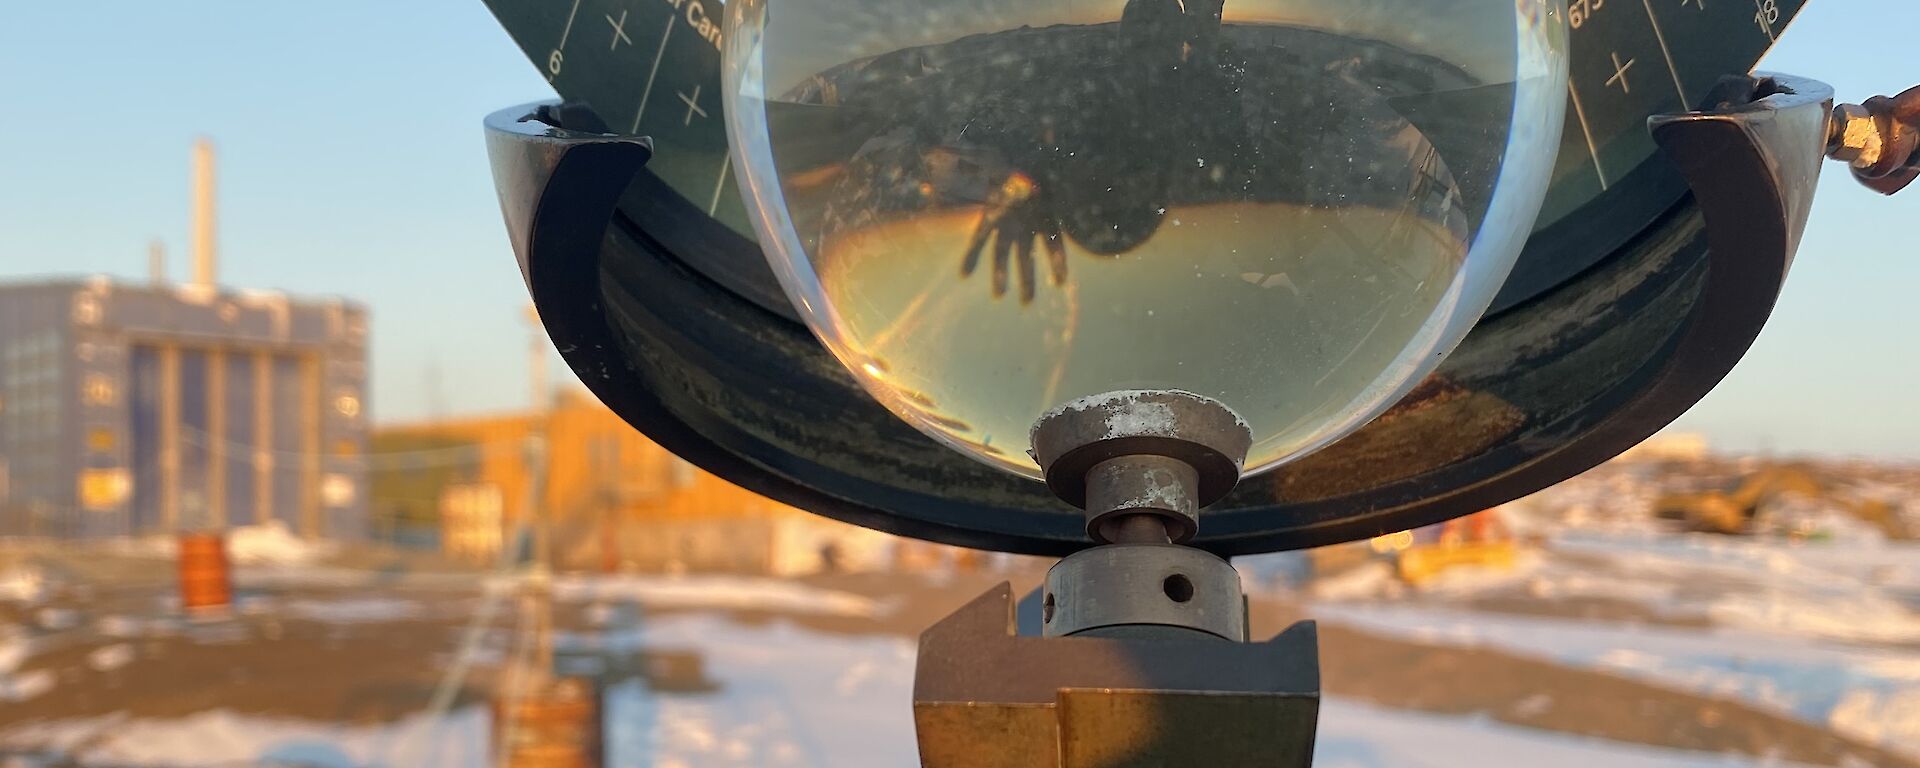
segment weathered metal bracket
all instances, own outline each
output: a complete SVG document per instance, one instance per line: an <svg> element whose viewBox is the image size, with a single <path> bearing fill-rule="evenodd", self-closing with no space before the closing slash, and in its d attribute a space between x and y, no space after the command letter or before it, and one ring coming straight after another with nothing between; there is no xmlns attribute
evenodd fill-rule
<svg viewBox="0 0 1920 768"><path fill-rule="evenodd" d="M1770 313L1804 226L1833 114L1830 88L1815 82L1776 75L1758 79L1723 108L1653 119L1651 133L1691 187L1692 196L1610 259L1573 282L1482 322L1429 383L1373 424L1317 455L1241 486L1207 512L1208 528L1194 543L1217 553L1236 554L1332 543L1441 521L1530 493L1595 465L1657 431L1708 392L1743 354ZM646 140L564 129L565 115L550 106L504 111L489 118L489 146L515 251L547 328L576 372L611 407L667 448L745 487L813 511L868 527L966 546L1061 555L1088 545L1081 512L1048 497L1043 487L977 466L918 435L873 403L801 327L730 291L680 261L615 211L652 152ZM1267 643L1167 637L1016 637L1009 589L1003 584L923 635L914 702L923 760L927 766L1308 765L1318 708L1317 642L1312 624L1299 624Z"/></svg>
<svg viewBox="0 0 1920 768"><path fill-rule="evenodd" d="M1268 642L1248 643L1201 639L1153 639L1073 636L1048 638L1015 635L1011 588L1003 582L933 626L921 636L914 691L914 714L922 764L930 768L1088 768L1122 766L1303 767L1311 764L1320 697L1316 628L1312 622L1298 622Z"/></svg>
<svg viewBox="0 0 1920 768"><path fill-rule="evenodd" d="M1656 432L1709 392L1744 353L1770 313L1805 220L1832 113L1828 88L1811 81L1775 76L1773 91L1754 91L1720 109L1654 120L1654 137L1691 186L1692 194L1612 257L1558 288L1483 320L1426 384L1368 427L1301 461L1244 483L1207 513L1208 524L1192 544L1224 556L1317 546L1440 522L1526 495L1594 466ZM574 370L602 400L661 446L734 483L795 506L866 527L963 546L1057 556L1088 546L1084 516L1039 485L972 462L920 435L873 401L803 327L704 273L700 254L669 252L657 227L718 225L638 170L648 152L635 139L524 122L530 106L499 112L488 119L489 141L517 254L547 329ZM645 228L630 217L635 196L653 202Z"/></svg>
<svg viewBox="0 0 1920 768"><path fill-rule="evenodd" d="M545 310L540 301L557 291L575 286L561 266L561 255L597 251L621 193L652 157L652 139L562 127L569 122L592 119L589 112L558 103L538 103L497 112L486 118L486 137L491 168L511 244L525 280L534 294L537 309ZM564 280L561 286L547 287L549 278ZM551 335L560 335L541 312ZM550 254L545 260L534 254Z"/></svg>

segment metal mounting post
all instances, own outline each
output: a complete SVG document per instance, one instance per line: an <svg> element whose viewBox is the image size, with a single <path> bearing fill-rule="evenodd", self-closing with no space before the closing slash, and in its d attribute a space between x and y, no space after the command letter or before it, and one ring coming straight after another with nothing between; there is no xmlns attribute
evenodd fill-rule
<svg viewBox="0 0 1920 768"><path fill-rule="evenodd" d="M1222 403L1186 391L1117 391L1072 401L1042 416L1032 431L1033 452L1056 496L1084 509L1092 547L1068 556L1050 569L1042 592L1042 638L1012 636L1011 593L1004 584L923 633L915 684L915 716L923 765L935 768L958 766L1059 766L1065 768L1144 765L1303 766L1310 764L1318 709L1317 637L1312 623L1303 621L1266 643L1248 643L1246 604L1237 571L1221 557L1184 545L1196 535L1202 508L1226 495L1236 483L1252 439L1248 425Z"/></svg>
<svg viewBox="0 0 1920 768"><path fill-rule="evenodd" d="M1165 637L1172 633L1195 632L1232 641L1246 641L1246 612L1237 572L1222 558L1185 546L1198 531L1199 509L1220 499L1236 484L1252 439L1249 427L1235 412L1214 400L1185 391L1118 391L1075 400L1046 413L1032 429L1033 452L1055 494L1085 510L1089 538L1102 545L1070 555L1050 569L1043 596L1043 633L1051 637L1086 633L1107 636Z"/></svg>

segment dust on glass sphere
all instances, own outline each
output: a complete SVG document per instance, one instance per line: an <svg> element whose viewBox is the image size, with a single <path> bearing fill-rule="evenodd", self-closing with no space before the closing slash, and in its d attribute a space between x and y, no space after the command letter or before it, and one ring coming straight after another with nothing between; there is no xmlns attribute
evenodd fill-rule
<svg viewBox="0 0 1920 768"><path fill-rule="evenodd" d="M1359 428L1428 374L1476 321L1506 276L1539 208L1557 146L1565 96L1564 33L1551 0L752 0L731 1L725 47L730 138L756 229L782 284L818 337L882 404L924 432L984 462L1036 478L1027 431L1042 413L1075 398L1123 389L1184 389L1221 401L1252 425L1248 473L1273 467Z"/></svg>

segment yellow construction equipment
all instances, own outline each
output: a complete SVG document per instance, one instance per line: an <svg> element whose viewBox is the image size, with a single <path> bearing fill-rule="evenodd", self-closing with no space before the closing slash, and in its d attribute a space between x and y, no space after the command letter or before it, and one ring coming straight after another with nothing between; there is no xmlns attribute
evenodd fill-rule
<svg viewBox="0 0 1920 768"><path fill-rule="evenodd" d="M1874 498L1849 502L1848 507L1855 516L1863 521L1875 526L1890 539L1910 539L1915 537L1915 533L1895 505L1883 499Z"/></svg>
<svg viewBox="0 0 1920 768"><path fill-rule="evenodd" d="M1456 567L1471 566L1485 569L1510 570L1516 565L1518 545L1494 510L1486 510L1389 540L1385 546L1397 549L1396 568L1399 577L1408 584L1419 586L1429 583L1439 574Z"/></svg>
<svg viewBox="0 0 1920 768"><path fill-rule="evenodd" d="M1751 534L1755 519L1763 507L1782 495L1793 494L1834 504L1857 518L1874 526L1889 538L1908 538L1911 533L1892 505L1882 500L1841 498L1814 470L1798 465L1784 464L1764 467L1749 474L1730 490L1666 494L1656 501L1654 513L1658 518L1681 523L1688 531L1727 534Z"/></svg>
<svg viewBox="0 0 1920 768"><path fill-rule="evenodd" d="M1763 468L1748 475L1732 488L1690 493L1674 493L1661 496L1655 503L1655 517L1681 523L1688 531L1727 534L1746 534L1752 531L1753 521L1762 505L1781 494L1796 493L1816 498L1824 495L1824 485L1805 468L1789 465L1777 465Z"/></svg>

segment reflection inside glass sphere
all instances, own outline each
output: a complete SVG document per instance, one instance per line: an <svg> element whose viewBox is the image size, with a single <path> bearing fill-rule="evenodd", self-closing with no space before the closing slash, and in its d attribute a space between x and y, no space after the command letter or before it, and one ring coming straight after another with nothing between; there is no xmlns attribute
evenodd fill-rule
<svg viewBox="0 0 1920 768"><path fill-rule="evenodd" d="M1345 434L1385 407L1455 344L1499 285L1538 206L1560 121L1556 34L1531 3L1453 0L1444 21L1416 30L1390 11L1423 3L1250 2L1243 17L1216 0L1136 0L1112 4L925 1L879 5L849 0L741 1L734 10L730 117L757 223L783 281L824 341L882 401L920 428L985 460L1031 476L1025 433L1039 413L1074 397L1119 389L1185 389L1223 401L1254 425L1250 471L1267 467ZM818 19L866 19L829 27Z"/></svg>

